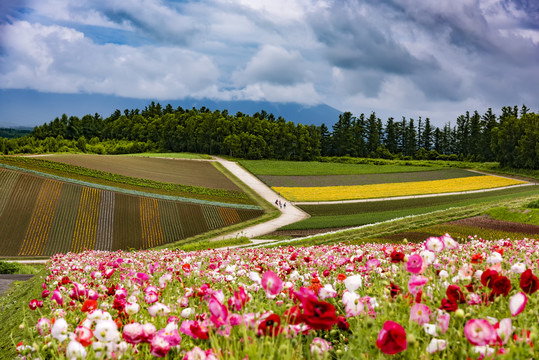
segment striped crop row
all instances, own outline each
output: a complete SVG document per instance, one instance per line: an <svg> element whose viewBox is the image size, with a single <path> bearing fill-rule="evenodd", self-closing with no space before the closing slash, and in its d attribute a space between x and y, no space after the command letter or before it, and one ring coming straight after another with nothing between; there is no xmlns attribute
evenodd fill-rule
<svg viewBox="0 0 539 360"><path fill-rule="evenodd" d="M286 198L292 201L333 201L357 199L380 198L445 193L459 192L502 187L512 185L523 184L524 182L512 179L495 176L476 176L469 177L429 181L407 182L366 185L311 187L273 187L274 190Z"/></svg>
<svg viewBox="0 0 539 360"><path fill-rule="evenodd" d="M174 242L211 230L245 221L261 215L261 210L231 208L182 202L137 196L48 179L26 173L0 168L0 256L48 256L61 252L81 252L86 249L109 250L145 249Z"/></svg>

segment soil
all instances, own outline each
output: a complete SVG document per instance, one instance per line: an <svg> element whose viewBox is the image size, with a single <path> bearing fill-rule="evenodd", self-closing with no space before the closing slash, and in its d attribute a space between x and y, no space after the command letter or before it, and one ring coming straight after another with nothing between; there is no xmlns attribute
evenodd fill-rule
<svg viewBox="0 0 539 360"><path fill-rule="evenodd" d="M11 284L15 281L25 281L33 277L35 275L28 275L8 274L0 274L0 296L1 296L10 288Z"/></svg>
<svg viewBox="0 0 539 360"><path fill-rule="evenodd" d="M66 155L56 155L47 157L47 160L59 162L122 175L132 177L152 180L161 182L219 189L241 191L238 187L208 161L197 161L182 159L174 159L152 158L106 155L73 154Z"/></svg>
<svg viewBox="0 0 539 360"><path fill-rule="evenodd" d="M530 224L526 224L513 222L498 220L494 219L487 215L478 216L459 220L447 223L451 225L471 226L480 228L511 232L530 234L539 234L539 226Z"/></svg>

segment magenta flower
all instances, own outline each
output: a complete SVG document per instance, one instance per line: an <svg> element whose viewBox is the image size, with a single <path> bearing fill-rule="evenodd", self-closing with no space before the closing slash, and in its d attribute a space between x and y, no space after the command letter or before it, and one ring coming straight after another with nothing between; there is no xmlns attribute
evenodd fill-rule
<svg viewBox="0 0 539 360"><path fill-rule="evenodd" d="M283 282L273 271L267 270L264 274L261 281L262 286L266 292L266 296L270 299L276 297L280 293L283 288Z"/></svg>
<svg viewBox="0 0 539 360"><path fill-rule="evenodd" d="M477 346L481 346L490 345L495 343L497 339L497 335L496 331L492 325L486 320L482 319L470 319L465 325L464 329L464 333L466 337L470 343Z"/></svg>
<svg viewBox="0 0 539 360"><path fill-rule="evenodd" d="M422 268L423 264L423 258L418 254L414 254L410 256L406 265L407 267L407 271L411 273L416 274L421 273Z"/></svg>
<svg viewBox="0 0 539 360"><path fill-rule="evenodd" d="M444 243L440 238L436 237L430 237L426 240L425 245L426 249L435 253L439 253L440 252L445 248L445 244Z"/></svg>
<svg viewBox="0 0 539 360"><path fill-rule="evenodd" d="M62 306L63 304L63 298L59 290L54 290L52 295L51 300L52 301L56 302L59 306Z"/></svg>
<svg viewBox="0 0 539 360"><path fill-rule="evenodd" d="M212 297L209 302L210 320L217 328L222 325L226 324L228 317L228 311L226 307L222 304L214 297Z"/></svg>
<svg viewBox="0 0 539 360"><path fill-rule="evenodd" d="M509 302L509 308L512 316L516 316L521 313L524 309L527 303L527 297L525 293L521 292L518 293L510 297Z"/></svg>
<svg viewBox="0 0 539 360"><path fill-rule="evenodd" d="M176 346L180 344L181 340L181 338L179 334L177 329L177 325L174 323L169 323L165 328L158 331L156 335L156 337L164 337L167 342L168 342L170 346Z"/></svg>
<svg viewBox="0 0 539 360"><path fill-rule="evenodd" d="M437 325L441 332L441 334L444 334L448 329L450 319L450 315L447 313L443 311L438 310L437 323Z"/></svg>
<svg viewBox="0 0 539 360"><path fill-rule="evenodd" d="M411 308L410 317L410 321L414 321L416 322L421 326L426 323L428 323L430 319L431 311L429 307L423 304L419 303L417 303Z"/></svg>

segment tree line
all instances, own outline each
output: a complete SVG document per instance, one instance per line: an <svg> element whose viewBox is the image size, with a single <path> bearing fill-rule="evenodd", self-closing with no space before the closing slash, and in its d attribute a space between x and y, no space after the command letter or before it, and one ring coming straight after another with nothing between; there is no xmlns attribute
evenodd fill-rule
<svg viewBox="0 0 539 360"><path fill-rule="evenodd" d="M149 151L206 153L252 159L314 160L321 156L343 156L394 159L428 159L482 161L499 161L502 166L539 169L539 115L532 112L525 106L503 107L501 115L496 115L490 108L483 114L467 112L457 118L454 124L448 123L440 128L433 126L428 118L408 119L403 117L399 120L390 117L385 123L373 112L367 116L363 114L356 116L349 112L341 114L330 130L324 123L320 126L296 124L263 111L250 115L239 112L234 115L229 114L227 110L211 110L205 107L188 109L174 108L169 104L164 108L158 103L153 102L144 109L117 110L107 118L102 118L99 114L87 115L81 118L64 115L40 126L36 126L29 136L16 139L0 139L0 152L5 154L46 152L79 151L107 154L131 153Z"/></svg>

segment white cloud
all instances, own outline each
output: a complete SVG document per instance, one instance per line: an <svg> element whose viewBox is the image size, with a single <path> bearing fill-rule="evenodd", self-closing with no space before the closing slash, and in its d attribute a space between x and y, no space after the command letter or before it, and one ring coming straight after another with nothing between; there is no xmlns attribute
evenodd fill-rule
<svg viewBox="0 0 539 360"><path fill-rule="evenodd" d="M3 25L2 29L8 39L3 45L7 50L8 55L2 59L6 69L0 75L0 85L5 88L30 88L45 92L72 93L76 92L99 93L138 98L174 99L204 93L204 89L211 89L218 79L219 71L210 58L204 55L185 49L167 47L147 46L135 48L125 45L107 44L103 45L95 44L81 33L72 29L58 26L47 26L20 21L10 25Z"/></svg>

